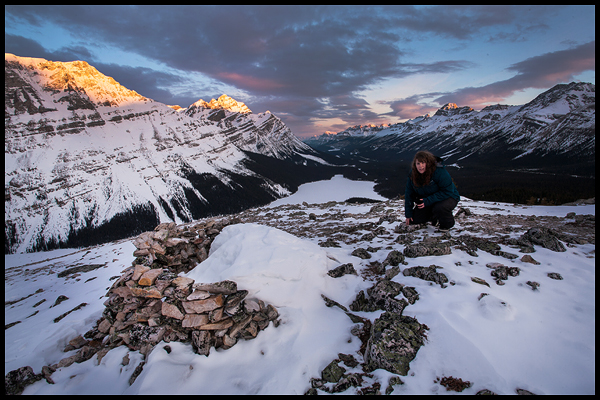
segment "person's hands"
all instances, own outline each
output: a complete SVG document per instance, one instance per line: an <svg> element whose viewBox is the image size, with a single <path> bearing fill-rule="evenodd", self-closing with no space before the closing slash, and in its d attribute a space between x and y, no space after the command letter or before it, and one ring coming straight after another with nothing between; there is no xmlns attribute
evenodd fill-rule
<svg viewBox="0 0 600 400"><path fill-rule="evenodd" d="M420 208L421 209L425 207L424 204L423 199L419 199L417 203L416 201L417 207L418 208Z"/></svg>
<svg viewBox="0 0 600 400"><path fill-rule="evenodd" d="M410 225L411 221L412 223L412 218L406 218L406 225Z"/></svg>

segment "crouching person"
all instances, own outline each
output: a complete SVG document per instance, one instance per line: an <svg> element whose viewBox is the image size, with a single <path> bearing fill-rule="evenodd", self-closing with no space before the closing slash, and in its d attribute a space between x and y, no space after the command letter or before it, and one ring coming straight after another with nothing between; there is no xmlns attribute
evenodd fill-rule
<svg viewBox="0 0 600 400"><path fill-rule="evenodd" d="M431 221L434 226L439 225L439 230L446 231L453 227L455 222L452 212L460 199L458 191L449 173L438 161L442 161L428 151L419 151L415 155L411 165L411 170L408 177L405 193L405 216L407 225L425 223Z"/></svg>

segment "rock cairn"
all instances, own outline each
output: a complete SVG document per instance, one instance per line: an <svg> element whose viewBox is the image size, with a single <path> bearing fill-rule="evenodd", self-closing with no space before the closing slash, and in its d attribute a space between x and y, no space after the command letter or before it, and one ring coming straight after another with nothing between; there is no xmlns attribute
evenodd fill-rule
<svg viewBox="0 0 600 400"><path fill-rule="evenodd" d="M218 221L212 220L202 223L198 223L192 226L184 226L179 230L174 222L160 224L153 231L141 233L133 242L136 248L133 254L136 258L133 264L147 266L153 269L162 268L168 268L171 273L177 274L181 272L188 272L208 257L211 243L224 227L231 223L227 219Z"/></svg>
<svg viewBox="0 0 600 400"><path fill-rule="evenodd" d="M59 368L86 361L97 354L98 362L113 348L124 345L130 349L139 351L146 357L159 342L177 341L191 343L196 353L208 356L212 347L228 350L242 339L249 340L254 338L273 321L274 327L279 325L278 312L274 306L255 298L247 298L248 290L238 290L236 282L227 280L213 283L199 283L188 277L178 276L179 272L188 272L208 257L211 243L224 227L234 222L225 219L218 221L213 220L191 226L178 227L175 223L159 224L154 231L141 233L133 242L136 248L132 265L124 270L107 292L104 311L96 326L83 335L70 340L64 351L79 350L74 354L63 359L56 364L43 367L40 374L34 374L30 367L24 367L9 373L6 378L7 393L20 394L27 385L43 378L53 385L51 374ZM145 361L141 361L130 379L131 385L142 371ZM170 353L170 345L164 345L164 350ZM124 365L130 361L124 359Z"/></svg>
<svg viewBox="0 0 600 400"><path fill-rule="evenodd" d="M158 225L153 232L144 232L134 240L136 258L133 263L113 285L108 292L102 319L98 323L96 336L108 335L111 342L124 343L133 350L139 350L145 355L157 343L162 340L166 342L174 341L191 342L197 354L209 356L211 347L227 349L235 345L239 339L252 339L272 321L277 325L278 313L274 306L265 304L261 299L247 298L248 290L238 290L236 282L226 281L211 283L199 283L190 278L177 275L181 272L187 272L206 259L213 240L230 221L226 220L218 221L212 220L179 229L173 222Z"/></svg>

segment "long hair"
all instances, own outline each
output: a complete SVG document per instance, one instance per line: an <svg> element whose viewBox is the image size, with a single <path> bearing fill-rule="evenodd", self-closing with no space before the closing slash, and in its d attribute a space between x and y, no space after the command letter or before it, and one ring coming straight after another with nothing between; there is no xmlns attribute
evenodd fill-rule
<svg viewBox="0 0 600 400"><path fill-rule="evenodd" d="M436 158L433 154L425 150L423 150L416 153L414 157L411 165L412 169L411 178L414 185L418 187L424 186L429 184L432 176L436 169L437 162ZM419 173L416 167L417 160L420 162L426 162L426 171L422 174Z"/></svg>

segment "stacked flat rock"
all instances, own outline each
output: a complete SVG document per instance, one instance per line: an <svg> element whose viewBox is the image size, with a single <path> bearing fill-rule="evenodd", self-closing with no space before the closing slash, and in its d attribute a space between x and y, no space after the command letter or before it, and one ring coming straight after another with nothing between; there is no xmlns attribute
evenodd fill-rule
<svg viewBox="0 0 600 400"><path fill-rule="evenodd" d="M208 356L211 347L227 349L236 344L239 339L252 339L272 321L277 325L278 311L271 305L266 305L261 299L247 298L248 290L238 290L236 282L226 281L211 283L199 283L190 278L176 275L180 272L187 272L206 259L213 239L230 221L212 221L180 229L173 223L161 224L152 232L144 232L134 240L136 258L132 266L124 270L122 275L108 291L102 318L98 322L96 335L109 342L123 344L134 350L140 350L146 354L160 341L191 341L197 353Z"/></svg>
<svg viewBox="0 0 600 400"><path fill-rule="evenodd" d="M133 264L149 266L153 268L166 267L172 273L187 272L206 259L212 242L215 236L219 234L223 227L229 224L228 220L217 221L211 220L204 223L199 223L192 226L185 226L179 229L174 222L159 224L154 231L141 233L133 242L136 248L133 254L136 258Z"/></svg>

